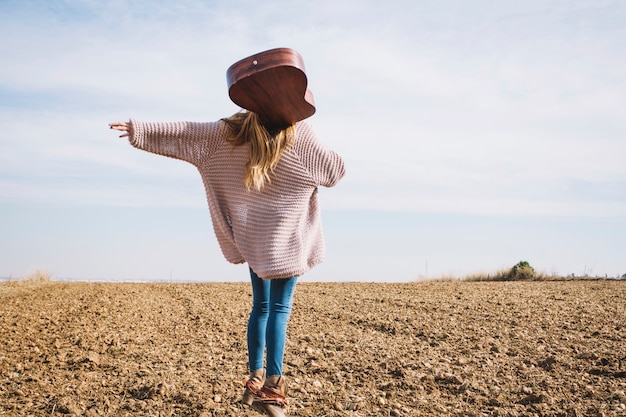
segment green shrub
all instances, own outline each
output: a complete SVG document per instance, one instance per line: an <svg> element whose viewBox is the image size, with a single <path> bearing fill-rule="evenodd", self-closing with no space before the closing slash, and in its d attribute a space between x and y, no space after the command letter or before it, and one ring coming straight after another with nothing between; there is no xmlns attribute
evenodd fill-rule
<svg viewBox="0 0 626 417"><path fill-rule="evenodd" d="M519 261L516 265L512 267L507 276L506 280L530 280L535 279L536 275L534 268L526 261Z"/></svg>

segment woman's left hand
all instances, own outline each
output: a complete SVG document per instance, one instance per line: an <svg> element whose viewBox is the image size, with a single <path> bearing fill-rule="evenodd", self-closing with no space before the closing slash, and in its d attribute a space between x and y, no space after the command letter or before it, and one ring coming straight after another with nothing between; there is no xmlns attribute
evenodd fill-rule
<svg viewBox="0 0 626 417"><path fill-rule="evenodd" d="M119 136L120 138L127 137L129 136L130 132L130 127L129 123L125 122L114 122L109 124L110 128L110 129L114 129L125 133Z"/></svg>

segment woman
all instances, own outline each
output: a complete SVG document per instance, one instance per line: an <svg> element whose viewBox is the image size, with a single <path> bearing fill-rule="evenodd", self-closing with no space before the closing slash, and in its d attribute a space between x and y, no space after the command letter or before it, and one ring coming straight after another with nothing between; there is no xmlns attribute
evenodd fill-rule
<svg viewBox="0 0 626 417"><path fill-rule="evenodd" d="M231 263L247 263L250 269L253 294L253 304L248 323L247 338L250 375L242 401L272 416L283 416L287 387L282 371L287 325L297 278L324 259L324 243L317 195L319 186L332 187L344 176L345 170L342 158L319 143L311 127L302 120L282 129L268 130L255 112L243 111L228 118L206 123L179 122L175 123L152 123L136 121L111 123L110 128L122 131L121 137L128 137L132 145L142 150L191 162L199 171L205 187L214 230L224 256ZM264 350L266 350L266 370L263 366Z"/></svg>

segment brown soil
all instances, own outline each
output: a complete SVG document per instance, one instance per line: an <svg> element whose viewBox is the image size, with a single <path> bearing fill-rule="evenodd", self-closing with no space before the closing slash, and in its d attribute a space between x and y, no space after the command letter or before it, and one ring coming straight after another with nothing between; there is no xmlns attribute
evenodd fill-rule
<svg viewBox="0 0 626 417"><path fill-rule="evenodd" d="M399 284L338 283L300 283L296 293L285 362L285 373L290 381L289 416L626 416L626 281L565 281L555 282L439 282ZM258 416L238 403L246 374L245 328L251 297L248 284L187 284L39 283L17 282L0 284L0 416Z"/></svg>

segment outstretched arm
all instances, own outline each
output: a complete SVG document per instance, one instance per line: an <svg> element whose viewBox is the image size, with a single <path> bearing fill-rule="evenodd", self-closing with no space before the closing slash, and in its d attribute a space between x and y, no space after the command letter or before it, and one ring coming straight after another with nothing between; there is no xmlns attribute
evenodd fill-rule
<svg viewBox="0 0 626 417"><path fill-rule="evenodd" d="M130 127L129 123L125 122L114 122L109 124L110 128L110 129L114 129L125 133L119 136L120 138L127 137L129 136L130 132Z"/></svg>
<svg viewBox="0 0 626 417"><path fill-rule="evenodd" d="M211 153L214 148L223 140L223 122L143 122L132 119L127 122L115 122L109 124L110 128L122 132L120 138L128 138L131 145L139 149L153 153L187 161L197 166L204 157Z"/></svg>

